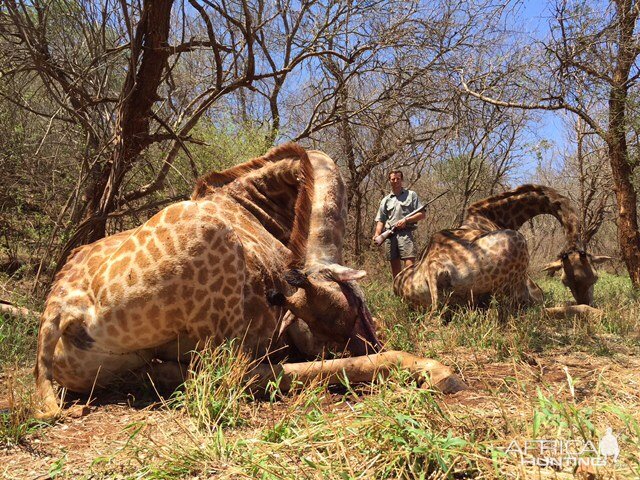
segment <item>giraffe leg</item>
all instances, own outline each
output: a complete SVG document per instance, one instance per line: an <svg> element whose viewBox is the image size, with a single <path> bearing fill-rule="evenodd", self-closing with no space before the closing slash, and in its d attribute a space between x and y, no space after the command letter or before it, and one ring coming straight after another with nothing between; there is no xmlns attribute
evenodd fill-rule
<svg viewBox="0 0 640 480"><path fill-rule="evenodd" d="M427 281L430 292L431 300L431 306L430 310L431 314L435 313L438 307L439 301L439 295L438 288L437 273L435 268L431 267L428 274Z"/></svg>
<svg viewBox="0 0 640 480"><path fill-rule="evenodd" d="M353 383L362 382L370 382L376 379L378 375L387 376L393 369L398 367L409 370L417 380L428 386L436 388L445 393L453 393L468 388L460 378L454 373L452 369L434 360L418 357L402 351L390 351L371 355L331 360L324 360L311 362L280 364L273 365L261 364L249 373L248 377L253 379L252 387L262 389L266 388L268 384L276 379L280 379L279 388L284 391L288 391L297 384L306 384L318 379L323 379L332 384L341 383L341 379L345 376Z"/></svg>
<svg viewBox="0 0 640 480"><path fill-rule="evenodd" d="M597 318L603 316L603 310L586 305L569 305L571 306L549 307L544 309L545 313L551 318L584 317L592 317Z"/></svg>
<svg viewBox="0 0 640 480"><path fill-rule="evenodd" d="M169 392L174 390L180 386L189 376L191 362L193 358L193 353L199 346L199 341L183 334L176 339L169 342L154 349L153 354L154 361L149 363L142 367L139 373L146 378L150 379L154 386L159 390L165 392Z"/></svg>
<svg viewBox="0 0 640 480"><path fill-rule="evenodd" d="M142 375L144 379L150 379L154 389L163 394L172 392L182 385L189 376L189 364L177 361L164 361L160 362L154 361L145 365L135 373Z"/></svg>
<svg viewBox="0 0 640 480"><path fill-rule="evenodd" d="M143 350L137 352L123 353L112 353L101 349L94 344L87 348L79 347L77 339L63 335L57 343L52 359L52 377L60 385L70 391L81 393L89 393L96 389L104 387L114 380L137 370L151 360L151 352ZM44 409L36 413L36 418L47 419L53 418L63 413L52 385L50 395L42 397ZM77 416L77 409L69 411L71 416Z"/></svg>
<svg viewBox="0 0 640 480"><path fill-rule="evenodd" d="M60 327L61 319L61 313L56 309L52 309L54 312L45 311L41 320L41 324L38 339L38 348L35 368L34 372L36 383L36 388L39 405L40 410L36 412L36 418L47 419L57 417L61 410L53 384L54 366L54 353L61 336L61 331Z"/></svg>

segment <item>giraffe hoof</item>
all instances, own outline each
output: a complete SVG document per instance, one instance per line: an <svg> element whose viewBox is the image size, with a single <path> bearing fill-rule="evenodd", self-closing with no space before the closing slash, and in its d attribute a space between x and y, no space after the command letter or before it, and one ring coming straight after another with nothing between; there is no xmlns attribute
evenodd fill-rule
<svg viewBox="0 0 640 480"><path fill-rule="evenodd" d="M35 419L43 422L47 422L55 420L61 416L62 409L58 408L58 409L39 411L35 412L33 416Z"/></svg>
<svg viewBox="0 0 640 480"><path fill-rule="evenodd" d="M422 385L422 388L435 388L439 390L444 394L453 394L463 390L467 390L469 388L456 374L452 374L434 383L430 384L426 383Z"/></svg>

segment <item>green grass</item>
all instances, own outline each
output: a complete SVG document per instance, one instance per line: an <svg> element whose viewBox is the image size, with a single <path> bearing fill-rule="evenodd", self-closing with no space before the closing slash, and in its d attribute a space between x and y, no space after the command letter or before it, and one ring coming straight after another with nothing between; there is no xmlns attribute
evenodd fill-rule
<svg viewBox="0 0 640 480"><path fill-rule="evenodd" d="M451 351L459 347L471 348L478 351L487 350L495 354L497 361L512 358L519 359L531 352L540 352L555 348L577 348L596 355L611 356L622 346L634 349L640 347L640 303L628 279L603 273L595 289L595 302L604 312L603 318L573 319L553 319L548 317L540 306L517 312L512 312L503 323L500 319L496 305L484 311L461 308L447 313L449 321L447 326L443 325L443 311L433 315L411 311L399 298L394 296L387 285L374 281L365 285L365 293L372 312L379 320L381 335L387 342L387 347L405 350L428 356L437 356L438 352ZM572 299L570 292L558 279L544 278L538 282L545 294L545 306L563 305Z"/></svg>
<svg viewBox="0 0 640 480"><path fill-rule="evenodd" d="M40 428L41 424L32 418L33 410L33 400L32 396L33 380L30 367L33 363L35 356L38 326L38 320L33 316L22 317L0 313L0 372L2 383L0 390L0 398L5 398L6 408L0 410L0 445L13 445L18 444L28 435Z"/></svg>
<svg viewBox="0 0 640 480"><path fill-rule="evenodd" d="M241 351L236 340L232 340L215 348L206 348L195 354L190 370L190 375L180 390L176 391L168 403L172 408L183 409L194 419L199 428L210 431L220 427L238 427L245 423L241 413L241 405L252 398L248 390L250 385L244 381L252 363Z"/></svg>
<svg viewBox="0 0 640 480"><path fill-rule="evenodd" d="M225 476L268 479L277 478L426 478L435 471L474 471L473 462L463 461L460 456L470 444L449 430L450 420L431 391L419 389L399 373L378 384L365 396L351 390L339 399L331 398L332 408L327 412L328 390L321 386L301 391L278 415L279 419L257 430L251 430L251 438L239 437L233 432L220 430L205 443L184 450L185 454L174 457L144 469L131 478L177 478L177 475L194 474L210 475L224 471Z"/></svg>
<svg viewBox="0 0 640 480"><path fill-rule="evenodd" d="M519 459L503 453L510 442L540 439L551 439L598 442L607 426L612 426L622 447L621 463L616 465L618 478L629 478L640 471L637 454L640 443L637 410L609 402L582 402L553 392L553 386L543 385L532 391L514 396L513 391L503 389L489 393L487 400L480 404L446 405L439 394L417 388L399 372L363 392L350 391L339 399L331 398L331 407L326 407L330 392L321 386L303 391L280 406L276 420L265 425L256 423L246 430L219 429L213 434L195 439L182 438L179 445L165 446L161 453L154 449L144 455L158 459L127 478L155 478L160 479L219 475L223 478L249 478L270 479L293 478L363 479L430 478L518 478Z"/></svg>
<svg viewBox="0 0 640 480"><path fill-rule="evenodd" d="M20 316L9 315L5 313L0 313L0 369L8 368L9 366L20 365L26 365L33 362L36 347L38 327L38 319L33 316L24 317Z"/></svg>

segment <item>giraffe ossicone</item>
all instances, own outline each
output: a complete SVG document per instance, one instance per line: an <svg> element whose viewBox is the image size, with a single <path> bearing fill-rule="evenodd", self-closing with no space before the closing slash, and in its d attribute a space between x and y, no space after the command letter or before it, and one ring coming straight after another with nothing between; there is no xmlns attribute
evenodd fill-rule
<svg viewBox="0 0 640 480"><path fill-rule="evenodd" d="M415 264L404 269L394 280L394 292L415 306L437 308L440 303L477 306L486 304L491 297L496 296L501 301L517 307L543 303L542 291L528 275L529 254L525 238L518 230L525 222L538 215L551 214L563 225L565 242L558 260L546 266L544 270L551 273L562 269L562 282L571 290L577 305L568 307L554 307L547 310L552 316L594 314L600 312L593 308L576 308L583 305L593 306L593 288L598 278L594 265L609 260L608 256L595 256L586 252L580 234L580 223L575 209L568 198L547 186L527 184L477 202L468 207L464 221L459 228L437 232L433 236Z"/></svg>
<svg viewBox="0 0 640 480"><path fill-rule="evenodd" d="M372 355L334 360L330 367L360 380L370 380L400 363L448 391L465 387L447 366L400 352L383 352L362 292L355 281L366 273L343 266L342 250L346 212L345 187L336 165L326 154L286 143L261 157L220 172L211 172L199 181L190 200L170 205L140 226L76 249L56 277L41 317L35 373L38 399L42 402L41 417L53 417L61 412L53 381L72 391L85 392L110 385L115 379L160 360L168 364L188 361L191 352L207 343L213 347L231 338L242 339L244 350L254 357L278 361L290 354L309 359L328 350ZM338 382L337 376L322 368L325 362L280 365L284 375L326 375ZM273 374L274 368L256 369L263 375Z"/></svg>

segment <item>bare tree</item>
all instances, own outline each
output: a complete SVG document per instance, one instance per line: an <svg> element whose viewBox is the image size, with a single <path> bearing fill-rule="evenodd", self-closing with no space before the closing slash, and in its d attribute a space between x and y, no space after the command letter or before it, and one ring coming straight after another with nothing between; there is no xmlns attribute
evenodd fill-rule
<svg viewBox="0 0 640 480"><path fill-rule="evenodd" d="M569 160L569 166L575 168L577 175L578 194L576 204L579 208L582 229L581 236L586 245L590 242L603 224L609 205L610 195L612 183L610 169L607 164L606 146L594 134L590 134L583 121L579 117L575 123L575 131L577 139L576 151L574 161Z"/></svg>
<svg viewBox="0 0 640 480"><path fill-rule="evenodd" d="M358 18L356 24L340 30L347 31L357 28L369 33L368 38L355 41L352 37L334 36L330 49L342 52L341 56L323 57L321 67L324 75L312 85L313 95L302 100L304 117L299 138L310 137L314 142L323 144L342 162L347 180L354 252L359 256L369 236L366 219L371 216L371 176L385 178L375 174L376 170L386 171L391 165L407 170L407 182L413 183L430 168L434 160L446 154L447 145L460 129L461 100L452 83L451 70L469 57L483 54L484 24L502 8L486 2L461 2L448 0L432 5L404 1L400 9L398 4L389 4L376 10L374 17ZM489 109L480 108L466 113L471 117L486 115ZM384 192L389 186L384 183L377 188ZM476 126L483 121L474 118Z"/></svg>
<svg viewBox="0 0 640 480"><path fill-rule="evenodd" d="M634 107L629 94L637 85L639 71L636 63L640 50L636 32L640 10L640 4L632 0L617 0L595 4L565 0L557 2L549 41L543 44L543 51L533 51L529 48L517 51L502 70L485 71L484 75L471 78L463 74L463 90L475 97L502 107L527 109L566 110L580 117L589 128L589 132L599 136L607 144L607 153L612 173L617 203L618 239L622 256L634 286L640 286L640 235L637 216L637 194L631 178L638 162L629 155L628 139L631 132L628 107ZM594 99L607 98L605 119L598 118L590 108ZM546 73L551 76L545 91L536 88ZM528 101L535 97L539 101Z"/></svg>
<svg viewBox="0 0 640 480"><path fill-rule="evenodd" d="M46 119L60 131L71 128L86 142L75 150L81 162L78 186L73 198L60 215L70 219L71 235L60 256L60 265L74 246L95 240L106 234L107 222L140 211L139 201L160 190L175 167L174 162L182 151L189 160L193 177L199 174L188 145L201 143L192 136L192 130L203 118L212 122L212 108L233 95L261 87L271 106L273 140L279 128L278 95L288 76L298 67L319 57L339 54L328 49L328 39L335 27L344 23L344 17L367 7L356 2L338 6L310 0L299 3L281 1L274 4L249 0L190 0L176 4L173 0L145 1L131 4L118 0L95 2L80 0L10 0L0 7L0 37L3 59L0 93L6 101L13 102L21 109ZM28 95L17 95L15 85L31 85ZM161 162L148 162L145 155L162 155ZM33 88L44 94L44 99L34 100ZM148 208L158 208L162 202L151 200Z"/></svg>

